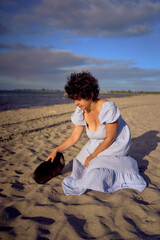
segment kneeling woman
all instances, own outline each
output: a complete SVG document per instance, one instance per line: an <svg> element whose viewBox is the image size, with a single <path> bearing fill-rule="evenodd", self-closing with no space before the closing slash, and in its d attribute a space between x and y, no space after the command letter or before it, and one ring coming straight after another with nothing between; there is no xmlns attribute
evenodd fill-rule
<svg viewBox="0 0 160 240"><path fill-rule="evenodd" d="M128 126L121 116L119 110L113 102L99 99L98 97L99 93L99 88L98 81L88 72L84 72L80 73L73 73L68 79L65 89L68 97L74 100L77 107L71 118L74 125L73 133L48 156L47 160L51 158L53 161L57 153L65 150L71 147L78 141L82 134L85 127L89 140L85 145L73 161L73 167L71 175L63 179L62 185L65 195L81 195L88 189L109 193L111 193L123 188L132 188L142 192L145 189L146 183L140 174L136 161L129 156L130 140L130 131Z"/></svg>

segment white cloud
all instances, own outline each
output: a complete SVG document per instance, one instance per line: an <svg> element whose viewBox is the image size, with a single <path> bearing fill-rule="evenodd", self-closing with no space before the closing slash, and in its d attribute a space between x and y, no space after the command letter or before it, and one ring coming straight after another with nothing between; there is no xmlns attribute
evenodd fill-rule
<svg viewBox="0 0 160 240"><path fill-rule="evenodd" d="M39 89L43 87L54 89L63 89L67 76L72 72L89 71L99 79L100 83L101 89L125 89L138 90L138 82L143 86L143 90L147 89L147 84L152 87L148 90L154 91L158 91L160 84L160 69L146 69L135 67L135 63L133 60L111 59L96 58L85 55L78 55L73 53L73 52L61 50L52 50L47 47L38 48L31 46L31 48L23 46L23 49L17 47L13 45L7 45L12 51L1 54L0 61L1 87L1 89L4 89L6 85L3 79L8 78L10 83L10 87L15 88L35 88Z"/></svg>

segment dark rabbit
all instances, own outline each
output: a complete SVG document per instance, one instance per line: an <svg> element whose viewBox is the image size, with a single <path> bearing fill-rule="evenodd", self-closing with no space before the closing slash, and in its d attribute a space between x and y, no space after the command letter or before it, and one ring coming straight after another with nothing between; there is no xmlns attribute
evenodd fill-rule
<svg viewBox="0 0 160 240"><path fill-rule="evenodd" d="M53 162L50 161L52 160L45 161L38 166L35 170L33 176L33 177L37 183L43 184L45 183L54 177L61 173L62 170L65 164L64 157L62 153L58 152Z"/></svg>

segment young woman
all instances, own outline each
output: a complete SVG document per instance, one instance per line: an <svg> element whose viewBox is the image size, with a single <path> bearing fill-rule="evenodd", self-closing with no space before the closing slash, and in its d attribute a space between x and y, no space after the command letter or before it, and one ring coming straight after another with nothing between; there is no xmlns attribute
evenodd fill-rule
<svg viewBox="0 0 160 240"><path fill-rule="evenodd" d="M128 126L121 116L119 110L113 102L99 99L98 97L99 93L99 87L97 79L92 76L89 72L84 72L80 73L73 73L68 79L65 89L68 97L74 100L77 107L71 118L74 125L72 134L48 156L47 160L52 159L53 162L57 152L61 152L71 147L78 141L82 134L85 127L88 136L90 139L84 146L77 156L73 159L73 167L71 175L64 179L62 185L64 192L67 195L73 194L81 195L88 189L109 193L116 191L123 188L132 188L142 192L145 188L147 184L139 173L137 162L129 156L130 140L130 131Z"/></svg>

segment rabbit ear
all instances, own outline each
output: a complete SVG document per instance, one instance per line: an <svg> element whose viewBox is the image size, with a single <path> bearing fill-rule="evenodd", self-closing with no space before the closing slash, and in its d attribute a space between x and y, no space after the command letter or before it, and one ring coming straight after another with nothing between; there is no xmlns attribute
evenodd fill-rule
<svg viewBox="0 0 160 240"><path fill-rule="evenodd" d="M64 159L62 155L60 158L60 162L63 166L64 164Z"/></svg>

